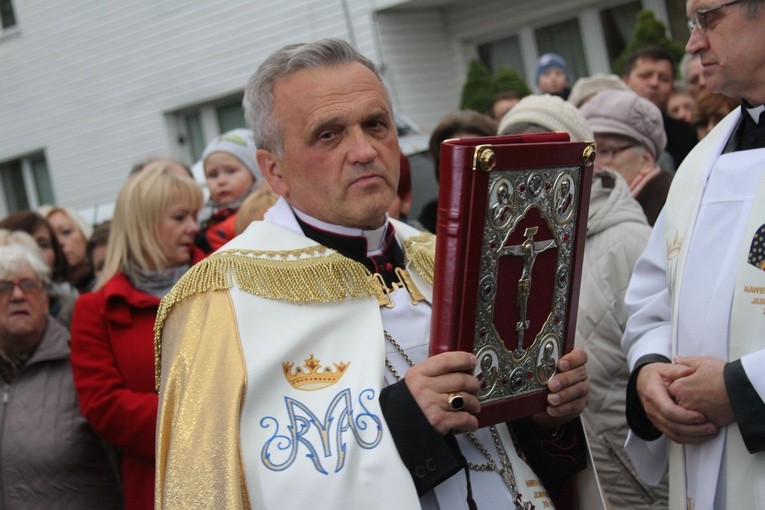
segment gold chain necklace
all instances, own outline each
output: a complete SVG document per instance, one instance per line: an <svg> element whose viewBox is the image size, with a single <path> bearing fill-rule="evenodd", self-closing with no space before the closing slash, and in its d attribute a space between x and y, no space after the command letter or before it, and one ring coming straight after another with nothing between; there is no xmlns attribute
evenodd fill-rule
<svg viewBox="0 0 765 510"><path fill-rule="evenodd" d="M523 510L534 510L534 504L528 501L523 501L522 496L518 491L516 481L510 461L499 437L496 427L492 424L489 428L495 446L500 457L502 467L498 466L492 455L473 433L469 432L464 433L472 445L486 458L487 462L480 464L468 462L468 467L472 470L479 472L496 471L510 491L516 509ZM384 329L384 336L404 359L410 367L414 366L413 361L398 342ZM402 379L386 354L385 365L398 382Z"/></svg>

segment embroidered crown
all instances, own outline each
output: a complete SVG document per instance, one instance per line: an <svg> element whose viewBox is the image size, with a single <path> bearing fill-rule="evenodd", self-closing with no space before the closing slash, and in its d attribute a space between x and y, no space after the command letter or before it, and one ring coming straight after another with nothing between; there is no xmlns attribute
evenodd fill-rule
<svg viewBox="0 0 765 510"><path fill-rule="evenodd" d="M671 260L679 255L682 247L683 240L681 239L678 231L676 231L673 238L671 242L667 242L667 260Z"/></svg>
<svg viewBox="0 0 765 510"><path fill-rule="evenodd" d="M341 379L351 362L340 362L332 364L336 368L332 369L328 366L322 366L319 360L315 359L312 353L309 358L305 360L304 367L294 367L294 363L287 361L283 363L283 369L285 377L291 386L298 390L313 391L321 389L332 385L336 383Z"/></svg>

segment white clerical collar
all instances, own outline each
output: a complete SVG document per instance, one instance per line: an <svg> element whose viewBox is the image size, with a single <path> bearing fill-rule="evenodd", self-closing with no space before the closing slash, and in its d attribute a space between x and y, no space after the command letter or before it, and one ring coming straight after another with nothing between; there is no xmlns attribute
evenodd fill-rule
<svg viewBox="0 0 765 510"><path fill-rule="evenodd" d="M366 238L367 244L367 257L378 255L384 251L387 228L389 223L387 216L384 225L376 229L370 230L348 227L327 223L317 219L300 211L294 207L291 208L299 219L315 228L336 234L351 237L362 237Z"/></svg>
<svg viewBox="0 0 765 510"><path fill-rule="evenodd" d="M746 107L746 109L752 119L754 120L754 121L756 125L759 121L760 115L764 110L765 112L765 105L758 105L760 106L752 107Z"/></svg>

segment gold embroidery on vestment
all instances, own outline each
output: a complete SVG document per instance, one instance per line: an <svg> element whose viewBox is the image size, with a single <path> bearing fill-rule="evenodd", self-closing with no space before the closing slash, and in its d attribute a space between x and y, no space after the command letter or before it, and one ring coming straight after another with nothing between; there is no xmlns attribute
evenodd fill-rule
<svg viewBox="0 0 765 510"><path fill-rule="evenodd" d="M293 362L288 361L282 362L284 375L289 384L296 389L306 391L313 391L322 389L335 384L341 379L351 362L333 362L334 370L327 366L322 366L319 360L315 359L314 354L310 354L310 358L306 359L303 367L295 367Z"/></svg>
<svg viewBox="0 0 765 510"><path fill-rule="evenodd" d="M671 242L667 242L667 260L671 260L679 255L682 248L683 239L680 236L679 232L676 230L674 236Z"/></svg>

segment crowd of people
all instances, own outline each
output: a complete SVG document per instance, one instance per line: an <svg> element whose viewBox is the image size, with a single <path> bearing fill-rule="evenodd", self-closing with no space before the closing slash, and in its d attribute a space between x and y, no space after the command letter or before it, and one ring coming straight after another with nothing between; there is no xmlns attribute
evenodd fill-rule
<svg viewBox="0 0 765 510"><path fill-rule="evenodd" d="M208 144L201 157L209 199L184 163L161 156L134 165L119 193L111 221L89 226L73 209L58 204L14 212L0 220L0 376L4 385L0 419L0 508L348 508L356 506L414 508L703 509L756 508L765 483L765 383L760 369L765 331L765 191L763 172L765 89L764 11L761 0L742 0L712 7L704 0L688 0L691 34L682 63L661 48L640 48L626 60L624 76L599 74L572 81L564 58L550 52L539 59L532 96L504 91L486 112L449 111L433 129L429 147L438 181L440 147L443 140L556 131L597 145L589 205L574 349L558 359L544 411L505 423L479 428L480 390L475 355L457 350L428 357L438 201L429 202L415 219L411 211L413 190L408 160L400 152L389 96L377 67L346 42L335 38L287 46L271 54L247 82L243 103L248 127L224 133Z"/></svg>

